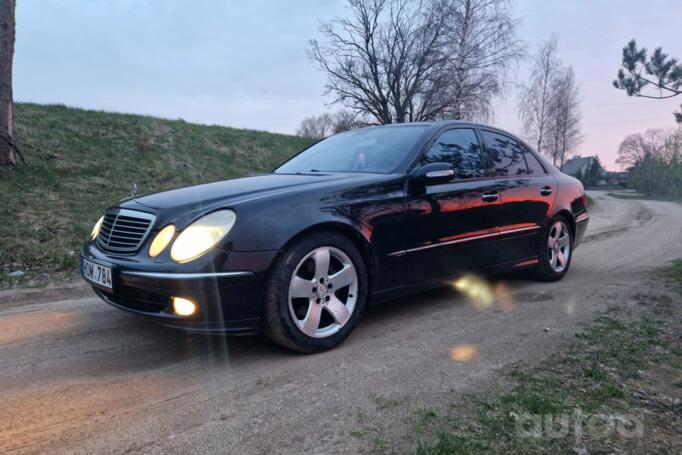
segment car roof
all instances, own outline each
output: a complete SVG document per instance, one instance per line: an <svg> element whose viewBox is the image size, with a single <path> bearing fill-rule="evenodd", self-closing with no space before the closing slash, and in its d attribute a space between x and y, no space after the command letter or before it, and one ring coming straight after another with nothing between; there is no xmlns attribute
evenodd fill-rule
<svg viewBox="0 0 682 455"><path fill-rule="evenodd" d="M439 121L429 121L411 122L397 123L378 125L373 125L365 128L389 128L410 126L412 125L429 127L435 129L439 129L443 127L454 126L469 126L473 127L491 129L511 136L516 137L514 134L494 126L465 120L441 120Z"/></svg>
<svg viewBox="0 0 682 455"><path fill-rule="evenodd" d="M526 142L517 135L497 127L490 125L464 120L442 120L440 121L431 121L413 122L397 123L381 125L376 125L366 128L382 128L403 127L413 125L427 126L431 133L450 126L467 126L471 127L482 128L506 135L511 137L525 145L529 149L534 151L536 156L541 158L546 165L551 165L545 158Z"/></svg>

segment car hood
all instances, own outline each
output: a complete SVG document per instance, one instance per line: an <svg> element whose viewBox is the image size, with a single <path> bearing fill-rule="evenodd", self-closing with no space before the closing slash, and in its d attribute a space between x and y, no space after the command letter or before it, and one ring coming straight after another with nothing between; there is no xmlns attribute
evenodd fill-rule
<svg viewBox="0 0 682 455"><path fill-rule="evenodd" d="M119 207L134 209L148 208L163 212L171 212L178 214L213 208L219 206L235 206L251 200L292 191L306 190L313 187L317 191L329 186L335 186L339 184L355 182L359 180L373 180L379 178L378 174L344 173L284 174L272 173L193 186L141 196L134 199L131 198L119 203Z"/></svg>

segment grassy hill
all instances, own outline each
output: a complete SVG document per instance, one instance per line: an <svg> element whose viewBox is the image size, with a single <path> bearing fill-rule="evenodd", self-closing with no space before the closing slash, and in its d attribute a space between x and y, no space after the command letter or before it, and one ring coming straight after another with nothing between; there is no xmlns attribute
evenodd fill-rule
<svg viewBox="0 0 682 455"><path fill-rule="evenodd" d="M16 136L28 163L15 170L0 170L0 193L2 197L0 208L0 288L20 283L36 285L74 275L79 261L78 250L94 224L108 206L128 195L131 183L137 183L140 194L198 183L220 180L269 170L309 143L308 139L264 132L202 125L135 115L117 114L84 110L55 105L18 104L15 108ZM26 272L22 278L9 278L9 273L19 270Z"/></svg>

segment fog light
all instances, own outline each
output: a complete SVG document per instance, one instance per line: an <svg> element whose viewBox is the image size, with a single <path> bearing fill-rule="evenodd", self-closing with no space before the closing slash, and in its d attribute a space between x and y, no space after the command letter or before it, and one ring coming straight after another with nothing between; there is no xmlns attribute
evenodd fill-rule
<svg viewBox="0 0 682 455"><path fill-rule="evenodd" d="M189 316L195 313L196 309L196 305L192 301L182 298L176 297L172 297L173 310L176 315L183 316Z"/></svg>

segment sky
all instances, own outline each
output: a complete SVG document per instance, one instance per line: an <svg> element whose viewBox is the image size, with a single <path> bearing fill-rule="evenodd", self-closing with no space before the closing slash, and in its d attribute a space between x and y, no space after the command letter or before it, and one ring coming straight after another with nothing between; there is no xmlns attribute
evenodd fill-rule
<svg viewBox="0 0 682 455"><path fill-rule="evenodd" d="M328 111L330 98L324 95L325 76L307 59L308 40L319 37L319 21L347 14L344 0L172 0L18 0L16 16L16 40L14 62L14 97L17 102L57 103L98 110L144 114L196 122L293 134L303 117ZM533 55L540 42L555 32L559 37L560 57L564 64L573 66L581 86L584 140L577 153L584 156L597 154L608 169L619 169L615 162L619 143L626 135L652 128L674 128L673 112L682 104L682 96L668 100L633 99L610 85L620 65L621 48L633 37L649 50L662 45L665 52L682 60L682 42L679 38L679 19L682 15L682 0L516 0L512 12L522 21L517 34ZM490 123L520 135L521 125L516 112L517 92L513 86L528 79L529 60L521 62L509 78L510 88L504 98L494 101L495 114Z"/></svg>

